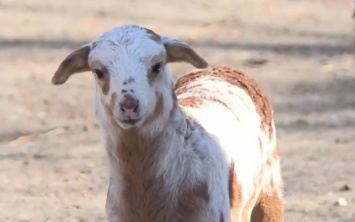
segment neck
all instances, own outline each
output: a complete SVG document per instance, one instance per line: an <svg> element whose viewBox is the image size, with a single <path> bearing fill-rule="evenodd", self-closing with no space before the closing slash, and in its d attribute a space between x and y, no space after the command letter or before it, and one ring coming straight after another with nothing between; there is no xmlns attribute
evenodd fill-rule
<svg viewBox="0 0 355 222"><path fill-rule="evenodd" d="M183 170L186 159L182 159L182 153L186 153L186 144L191 135L194 125L185 116L178 104L176 96L172 89L170 95L165 93L164 104L171 104L169 108L165 106L163 114L147 125L142 128L124 130L120 128L115 124L111 122L107 115L102 115L99 121L104 133L108 158L108 163L110 180L110 184L108 192L106 210L110 216L119 215L121 221L155 221L156 217L157 204L162 204L159 206L161 215L170 215L177 202L171 202L176 199L179 192L175 192L180 188L180 192L191 192L189 187L181 187L178 179L182 177ZM184 204L180 202L181 206L181 213L185 212ZM98 110L99 118L100 114L100 106ZM166 222L170 218L165 218Z"/></svg>
<svg viewBox="0 0 355 222"><path fill-rule="evenodd" d="M115 134L107 137L107 149L110 171L110 186L108 194L108 211L116 212L120 211L122 216L129 221L144 221L145 219L136 217L144 215L144 217L153 217L154 208L157 203L165 203L169 198L163 191L166 187L166 182L164 178L169 178L173 177L175 170L166 167L166 163L172 163L175 161L181 146L183 137L180 135L186 131L186 121L175 99L175 105L166 115L166 119L157 119L143 129L138 128L125 130L115 128ZM123 203L117 209L117 201ZM141 211L139 215L133 209L138 209ZM162 122L163 126L157 127ZM167 203L165 207L170 207Z"/></svg>

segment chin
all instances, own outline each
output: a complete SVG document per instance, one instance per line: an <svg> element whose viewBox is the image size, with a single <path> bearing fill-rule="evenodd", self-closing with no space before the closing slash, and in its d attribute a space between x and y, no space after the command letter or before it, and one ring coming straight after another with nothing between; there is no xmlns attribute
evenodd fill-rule
<svg viewBox="0 0 355 222"><path fill-rule="evenodd" d="M116 119L116 120L121 127L121 128L125 129L129 129L139 127L141 125L142 121L142 119L138 118L140 119L126 119L128 120Z"/></svg>

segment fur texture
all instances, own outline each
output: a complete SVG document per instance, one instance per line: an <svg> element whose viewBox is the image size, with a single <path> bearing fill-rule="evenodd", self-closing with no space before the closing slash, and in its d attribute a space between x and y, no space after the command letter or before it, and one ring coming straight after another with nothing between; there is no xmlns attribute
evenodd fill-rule
<svg viewBox="0 0 355 222"><path fill-rule="evenodd" d="M230 67L224 66L211 66L188 45L181 41L159 35L148 29L133 25L124 25L108 31L90 43L75 51L66 57L52 78L53 84L62 84L74 73L92 70L96 77L96 114L104 136L110 176L106 207L107 218L111 222L163 222L167 221L206 222L226 222L230 221L279 222L283 221L283 209L282 198L283 186L271 104L256 82L244 74ZM170 62L187 62L200 69L187 74L180 78L174 87L167 65ZM120 106L128 98L139 106L128 118Z"/></svg>

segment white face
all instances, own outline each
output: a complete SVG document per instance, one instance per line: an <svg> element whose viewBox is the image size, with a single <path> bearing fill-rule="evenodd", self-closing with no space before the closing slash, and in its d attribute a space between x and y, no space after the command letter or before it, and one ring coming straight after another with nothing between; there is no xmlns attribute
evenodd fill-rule
<svg viewBox="0 0 355 222"><path fill-rule="evenodd" d="M185 61L199 68L207 67L207 62L202 58L190 47L186 43L166 37L162 37L147 29L134 25L125 25L111 29L90 43L75 51L66 57L57 70L52 79L53 84L62 84L74 73L92 70L95 76L98 96L104 109L110 120L124 129L135 127L150 123L152 119L157 118L161 115L164 108L164 103L172 99L171 85L172 81L167 70L166 63L173 62Z"/></svg>
<svg viewBox="0 0 355 222"><path fill-rule="evenodd" d="M100 37L91 44L91 50L88 58L89 66L93 70L102 101L110 109L109 114L113 115L118 124L123 128L128 128L134 126L139 126L143 124L148 116L152 115L157 105L159 96L163 94L166 88L171 81L169 76L164 71L166 63L166 53L165 48L159 36L155 36L147 32L147 30L133 26L127 26L114 29Z"/></svg>

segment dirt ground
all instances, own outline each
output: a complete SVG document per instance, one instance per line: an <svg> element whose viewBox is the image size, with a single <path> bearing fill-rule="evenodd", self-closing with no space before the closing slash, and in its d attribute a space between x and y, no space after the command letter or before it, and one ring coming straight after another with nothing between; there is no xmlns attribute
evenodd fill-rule
<svg viewBox="0 0 355 222"><path fill-rule="evenodd" d="M70 51L92 39L111 27L122 24L133 23L149 27L159 33L188 41L210 64L228 64L243 70L256 79L268 94L274 106L285 185L286 222L355 222L355 90L353 32L354 25L352 19L353 1L327 0L197 0L193 1L133 0L118 1L66 0L0 0L0 222L98 222L105 221L104 209L107 186L107 174L104 148L94 115L93 98L94 93L92 75L88 73L74 76L67 84L60 86L50 85L50 78L60 62ZM177 76L193 68L187 64L172 64L171 70ZM338 203L340 198L345 198L346 204Z"/></svg>

